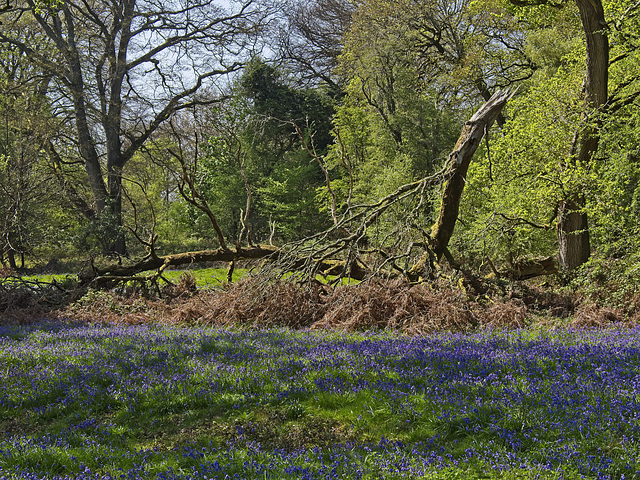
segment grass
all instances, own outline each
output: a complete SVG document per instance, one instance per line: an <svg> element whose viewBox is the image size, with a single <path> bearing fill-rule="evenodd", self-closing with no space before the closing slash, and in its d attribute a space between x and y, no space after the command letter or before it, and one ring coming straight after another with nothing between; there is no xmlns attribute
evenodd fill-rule
<svg viewBox="0 0 640 480"><path fill-rule="evenodd" d="M220 287L228 283L227 279L228 272L227 268L212 268L191 269L185 270L180 269L176 270L168 270L163 273L163 277L173 283L178 283L182 275L188 272L194 276L197 286L204 289ZM64 274L36 274L32 275L26 275L21 277L23 281L43 282L47 283L56 282L63 284L70 278L75 279L76 275ZM250 269L242 268L235 268L232 277L232 282L235 283L247 275ZM317 279L320 281L327 282L333 280L336 276L330 276L324 277L318 274ZM343 285L359 283L355 280L345 278L339 283ZM154 272L150 271L141 273L141 275L146 275Z"/></svg>
<svg viewBox="0 0 640 480"><path fill-rule="evenodd" d="M163 273L163 277L173 283L179 282L181 276L186 272L192 273L199 288L212 288L219 287L227 283L228 268L204 268L202 269L176 270L168 270ZM68 278L75 278L75 275L63 274L37 274L21 276L22 280L27 281L51 283L52 282L65 283ZM232 281L236 282L248 273L248 269L240 268L235 268L233 274ZM151 274L153 272L143 272L141 275Z"/></svg>
<svg viewBox="0 0 640 480"><path fill-rule="evenodd" d="M196 285L201 288L206 288L219 287L227 283L227 279L228 269L224 268L207 268L203 269L183 270L169 270L162 275L168 280L174 283L177 283L182 275L187 271L193 274L196 281ZM236 282L246 275L249 269L235 268L232 277L232 281Z"/></svg>
<svg viewBox="0 0 640 480"><path fill-rule="evenodd" d="M356 478L366 479L423 478L430 479L473 478L515 479L636 478L640 473L640 382L640 330L548 333L515 332L409 337L387 333L361 334L280 330L247 331L153 326L116 326L45 323L39 325L0 327L0 478L99 478Z"/></svg>

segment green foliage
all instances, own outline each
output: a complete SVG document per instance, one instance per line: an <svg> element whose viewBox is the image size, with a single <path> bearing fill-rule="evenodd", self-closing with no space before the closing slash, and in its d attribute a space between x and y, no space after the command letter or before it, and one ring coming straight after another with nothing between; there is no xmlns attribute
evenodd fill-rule
<svg viewBox="0 0 640 480"><path fill-rule="evenodd" d="M330 135L332 107L330 97L320 89L297 89L289 85L283 72L256 56L246 67L237 85L239 95L248 101L250 106L249 114L253 121L262 120L257 122L261 132L253 132L263 134L262 141L257 141L254 147L258 149L262 147L272 148L274 146L282 148L299 145L300 141L290 122L294 122L302 129L308 126L312 129L309 133L313 135L316 147L321 153L331 141Z"/></svg>
<svg viewBox="0 0 640 480"><path fill-rule="evenodd" d="M635 242L636 246L635 251L629 253L623 257L610 257L599 255L595 255L577 271L572 276L569 283L570 288L578 291L597 306L621 309L623 314L632 313L634 309L640 308L640 296L638 296L638 285L640 285L640 243L636 237Z"/></svg>
<svg viewBox="0 0 640 480"><path fill-rule="evenodd" d="M481 262L487 255L494 260L511 263L522 256L551 255L555 252L555 214L558 203L569 191L586 183L585 169L567 167L573 135L579 126L581 106L579 92L581 77L581 69L567 65L555 74L536 84L522 95L511 101L507 108L511 118L501 133L497 131L489 135L489 148L477 153L469 171L468 186L462 206L460 235L456 239L457 250Z"/></svg>
<svg viewBox="0 0 640 480"><path fill-rule="evenodd" d="M337 111L335 122L336 141L327 159L339 178L334 187L343 206L348 200L371 201L393 191L400 185L438 171L459 134L461 123L466 120L477 104L498 86L529 79L530 89L510 110L514 117L504 138L494 141L486 161L472 165L457 238L458 256L469 260L478 257L498 253L500 260L513 259L523 254L543 254L553 249L553 234L533 227L533 223L548 224L560 192L574 183L583 181L579 171L571 178L559 171L559 159L566 158L581 110L579 97L583 48L576 38L572 14L566 11L537 19L544 7L522 12L500 1L461 2L450 8L435 1L418 7L414 2L384 2L370 0L362 3L346 36L340 71L349 81L344 101ZM437 213L439 190L429 192L424 217L415 220L427 230ZM495 216L500 212L515 221ZM326 201L327 191L320 191L321 198ZM398 212L397 223L407 212Z"/></svg>
<svg viewBox="0 0 640 480"><path fill-rule="evenodd" d="M638 246L637 238L640 233L640 160L638 154L638 145L640 145L640 117L637 112L637 108L625 108L612 117L605 117L602 132L602 147L594 166L588 173L586 190L589 196L588 212L592 220L590 228L597 248L605 255L618 257L637 252Z"/></svg>
<svg viewBox="0 0 640 480"><path fill-rule="evenodd" d="M34 69L27 66L17 68L9 75L10 66L15 64L20 53L10 50L1 50L0 57L3 71L0 75L0 154L0 252L8 251L15 255L35 256L49 253L60 247L68 247L70 242L64 234L76 226L77 220L64 212L62 205L57 201L55 179L47 162L46 146L56 127L51 114L48 99L38 94L39 83L29 78L35 74ZM2 254L2 263L6 260Z"/></svg>
<svg viewBox="0 0 640 480"><path fill-rule="evenodd" d="M234 99L226 105L212 112L212 121L199 166L198 182L225 235L235 240L242 229L241 214L247 230L251 230L254 240L264 241L271 235L270 224L275 221L276 238L280 241L300 238L325 227L328 216L319 210L315 200L316 189L325 182L320 167L311 154L323 155L331 139L329 132L333 107L329 97L320 89L297 89L288 85L286 78L278 69L257 58L250 62L236 86ZM204 216L187 206L187 211L194 215L192 225L197 225ZM250 193L249 218L243 219L247 214L247 197Z"/></svg>
<svg viewBox="0 0 640 480"><path fill-rule="evenodd" d="M634 270L635 260L613 261L610 256L621 258L637 251L639 180L637 152L639 124L636 103L640 85L637 80L639 69L638 56L633 49L633 22L621 23L628 6L607 1L605 8L615 28L611 31L612 61L609 80L611 100L603 112L585 112L581 93L585 59L583 40L576 36L579 26L570 14L575 7L568 7L546 20L535 7L521 10L520 15L534 27L527 35L526 51L539 68L526 84L526 89L506 107L510 119L500 134L491 136L490 148L472 163L456 243L460 254L481 264L487 256L495 260L511 262L523 256L552 255L556 252L555 225L557 204L571 192L580 192L585 196L592 247L597 258L577 275L576 285L586 286L601 269L598 265L610 265L612 286L620 283L614 276L623 276ZM588 125L599 127L599 151L588 165L579 165L572 161L574 136Z"/></svg>
<svg viewBox="0 0 640 480"><path fill-rule="evenodd" d="M231 239L237 238L240 228L240 209L246 209L246 192L241 174L242 158L238 158L231 149L229 144L219 136L210 135L203 147L203 155L200 163L198 183L206 197L208 203L216 217L223 232ZM207 228L211 228L206 218L189 205L188 209L193 219L192 228L204 235Z"/></svg>
<svg viewBox="0 0 640 480"><path fill-rule="evenodd" d="M356 196L374 198L376 193L369 190L372 186L384 184L375 180L378 174L383 178L388 175L385 171L389 169L404 172L404 182L427 176L442 166L444 153L451 148L457 137L458 127L451 113L437 107L437 96L428 90L417 91L409 80L404 84L395 86L393 101L396 109L392 112L378 110L362 95L363 79L355 77L349 86L344 104L338 108L335 121L335 132L338 142L332 148L328 161L331 166L341 168L354 176ZM390 185L388 190L392 190L396 185Z"/></svg>
<svg viewBox="0 0 640 480"><path fill-rule="evenodd" d="M606 109L592 120L600 122L600 149L588 174L585 188L589 202L587 208L592 221L590 227L598 252L605 256L619 258L629 255L633 257L638 250L638 236L640 230L640 112L638 108L640 95L640 55L637 50L640 43L640 32L637 9L630 9L628 2L605 2L605 10L610 17L613 27L611 33L611 66L609 70L610 102Z"/></svg>
<svg viewBox="0 0 640 480"><path fill-rule="evenodd" d="M64 4L64 0L36 0L34 3L34 12L41 15L45 13L54 14L58 12L63 8Z"/></svg>
<svg viewBox="0 0 640 480"><path fill-rule="evenodd" d="M265 178L257 189L259 201L258 209L270 214L270 220L275 221L278 234L281 239L296 239L311 235L327 225L328 215L320 211L315 201L316 190L323 182L323 178L315 161L311 164L306 153L300 152L296 155L291 155L288 162L276 166L270 176Z"/></svg>
<svg viewBox="0 0 640 480"><path fill-rule="evenodd" d="M339 208L352 204L372 202L393 192L399 186L431 174L440 169L447 152L454 144L459 131L456 113L446 107L446 101L431 78L415 67L421 63L412 47L420 28L413 22L405 22L408 5L371 1L362 4L347 35L339 71L347 81L346 95L337 110L334 122L334 141L326 160L334 180L332 186ZM386 219L393 226L407 215L399 210ZM324 186L318 193L318 201L328 206L329 194ZM388 226L379 223L376 228L384 233ZM434 213L427 208L427 219Z"/></svg>

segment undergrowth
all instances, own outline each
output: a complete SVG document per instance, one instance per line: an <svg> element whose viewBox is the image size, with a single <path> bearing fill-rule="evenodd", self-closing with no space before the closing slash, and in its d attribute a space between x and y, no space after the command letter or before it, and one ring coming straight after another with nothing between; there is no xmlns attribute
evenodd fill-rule
<svg viewBox="0 0 640 480"><path fill-rule="evenodd" d="M482 296L445 280L413 285L397 280L372 280L353 285L341 285L334 288L318 282L299 284L290 281L266 282L258 277L248 277L223 289L202 291L195 288L194 277L186 274L178 284L165 292L171 298L151 299L135 295L121 296L111 292L90 292L60 313L67 318L86 319L102 318L104 322L131 323L158 322L172 324L232 326L254 328L283 327L357 331L389 329L415 335L444 331L455 332L470 332L481 329L514 329L534 326L538 328L631 326L640 323L640 308L629 308L625 310L602 306L573 294L559 292L526 283L504 283L496 285Z"/></svg>
<svg viewBox="0 0 640 480"><path fill-rule="evenodd" d="M138 283L112 290L86 290L64 295L65 277L48 284L37 284L28 278L18 285L9 277L0 283L0 318L20 323L47 316L51 317L93 320L97 318L106 323L153 323L214 325L256 328L274 327L335 329L347 331L389 329L412 334L422 334L441 331L468 332L480 329L548 328L565 327L573 328L621 325L631 326L640 323L640 292L623 282L615 269L609 271L595 262L591 268L586 267L565 284L519 282L500 279L475 279L472 283L454 276L414 285L400 280L370 280L354 284L343 284L333 287L322 281L296 283L293 277L275 282L266 280L259 275L247 275L247 271L237 272L231 285L225 280L226 270L214 269L178 271L172 272L171 283L160 288L140 287Z"/></svg>

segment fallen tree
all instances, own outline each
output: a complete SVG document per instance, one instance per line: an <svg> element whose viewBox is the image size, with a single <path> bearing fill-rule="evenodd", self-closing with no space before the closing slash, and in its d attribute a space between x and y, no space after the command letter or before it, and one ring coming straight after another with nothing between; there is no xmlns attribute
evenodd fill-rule
<svg viewBox="0 0 640 480"><path fill-rule="evenodd" d="M460 136L448 160L450 174L443 191L438 219L431 228L430 239L430 246L417 263L410 269L409 276L411 280L419 280L434 270L434 262L445 256L450 263L455 263L448 250L448 245L453 233L458 217L460 204L470 163L475 153L487 131L498 118L507 102L514 96L517 90L507 89L496 92L464 125Z"/></svg>
<svg viewBox="0 0 640 480"><path fill-rule="evenodd" d="M416 283L433 276L443 255L453 267L460 268L448 251L448 244L454 231L469 165L485 134L498 117L506 104L515 95L515 89L497 91L464 125L460 136L443 169L436 174L402 186L391 194L373 203L349 206L339 217L332 209L334 223L332 227L311 237L279 247L271 245L255 245L228 247L216 220L194 178L197 167L197 157L189 165L181 150L170 152L179 163L180 191L189 203L206 213L212 223L220 244L218 249L158 256L155 251L155 239L145 242L134 232L139 241L147 247L148 255L139 261L126 265L119 263L101 268L94 267L90 278L85 279L93 286L104 287L131 280L158 281L167 268L206 262L228 262L232 271L236 262L243 260L269 259L269 263L263 270L272 278L295 272L294 278L314 279L318 274L335 277L332 281L337 283L344 277L360 280L373 276L402 277ZM429 230L422 227L429 214L425 192L430 187L444 183L438 219ZM376 235L383 237L371 242L371 232L391 208L398 209L405 213L403 221L393 226L382 234L377 230ZM139 277L141 272L153 271L150 275Z"/></svg>
<svg viewBox="0 0 640 480"><path fill-rule="evenodd" d="M117 283L140 280L151 281L161 278L164 271L170 267L178 267L207 262L225 262L230 264L230 274L235 263L240 260L246 260L267 259L276 261L281 257L283 252L281 248L269 245L228 248L188 252L163 256L149 256L135 263L127 265L115 264L103 268L93 267L93 275L86 278L91 286L99 287L112 286ZM313 261L319 272L325 275L339 275L346 265L345 260L331 259L314 260ZM350 277L357 280L363 280L370 273L361 263L355 262L349 266ZM307 262L307 259L299 259L296 265L291 266L293 270L303 269ZM155 271L148 276L138 276L141 272Z"/></svg>

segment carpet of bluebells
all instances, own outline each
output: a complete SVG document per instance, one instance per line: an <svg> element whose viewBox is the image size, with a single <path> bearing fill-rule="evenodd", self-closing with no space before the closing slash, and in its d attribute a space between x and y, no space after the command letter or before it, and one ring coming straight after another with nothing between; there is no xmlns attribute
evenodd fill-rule
<svg viewBox="0 0 640 480"><path fill-rule="evenodd" d="M249 331L154 326L42 325L0 327L0 478L52 479L207 478L391 479L396 478L636 478L640 477L640 330L537 333L524 331L408 337L388 333L366 334L277 330Z"/></svg>

